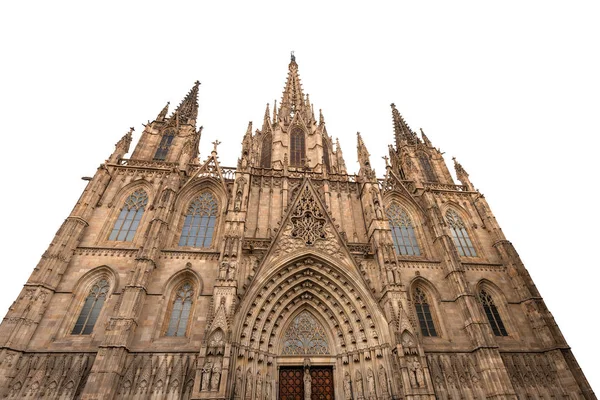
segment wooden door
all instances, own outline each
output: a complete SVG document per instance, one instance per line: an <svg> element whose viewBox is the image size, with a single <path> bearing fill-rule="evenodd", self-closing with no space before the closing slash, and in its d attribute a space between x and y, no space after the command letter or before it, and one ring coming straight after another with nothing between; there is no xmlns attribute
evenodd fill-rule
<svg viewBox="0 0 600 400"><path fill-rule="evenodd" d="M279 400L304 400L304 388L303 375L304 375L302 367L281 367L279 374Z"/></svg>
<svg viewBox="0 0 600 400"><path fill-rule="evenodd" d="M332 367L310 367L311 381L311 400L334 400L334 395L333 374Z"/></svg>

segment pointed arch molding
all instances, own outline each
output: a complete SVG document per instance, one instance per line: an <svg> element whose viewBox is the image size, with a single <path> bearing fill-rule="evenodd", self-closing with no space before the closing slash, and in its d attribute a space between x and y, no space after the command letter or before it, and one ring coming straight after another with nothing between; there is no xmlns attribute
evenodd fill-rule
<svg viewBox="0 0 600 400"><path fill-rule="evenodd" d="M382 336L387 334L385 327L378 324L383 318L381 312L357 279L346 274L342 269L314 256L307 256L277 267L254 283L242 302L239 312L236 316L237 321L233 324L235 341L243 347L253 351L280 356L282 343L286 329L296 316L304 310L311 310L311 314L317 318L328 333L329 350L332 355L346 353L362 349L377 348L388 339Z"/></svg>

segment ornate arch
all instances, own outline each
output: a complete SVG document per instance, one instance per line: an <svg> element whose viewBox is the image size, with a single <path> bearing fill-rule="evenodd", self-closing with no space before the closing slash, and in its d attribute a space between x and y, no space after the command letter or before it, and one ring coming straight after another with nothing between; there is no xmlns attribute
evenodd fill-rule
<svg viewBox="0 0 600 400"><path fill-rule="evenodd" d="M324 329L330 325L321 320L319 313L310 306L302 306L297 309L288 319L282 330L278 348L276 349L276 353L282 355L330 355L332 346L334 342L330 334L331 330Z"/></svg>
<svg viewBox="0 0 600 400"><path fill-rule="evenodd" d="M441 308L441 295L435 286L428 280L420 276L419 276L412 280L409 286L410 290L411 314L414 319L414 326L420 326L418 313L415 302L415 291L420 290L426 295L430 309L431 316L433 317L433 323L435 327L436 335L432 336L445 337L446 335L445 325L442 316L443 314ZM420 329L421 333L423 333L421 327Z"/></svg>
<svg viewBox="0 0 600 400"><path fill-rule="evenodd" d="M274 346L296 314L308 308L315 311L312 315L318 315L323 325L328 327L331 333L330 342L332 354L343 354L361 347L378 347L381 343L378 333L387 334L385 327L377 327L378 321L384 318L365 290L356 285L357 279L349 277L338 267L310 255L279 266L267 274L248 291L237 315L233 335L237 342L251 350L274 354L278 349Z"/></svg>

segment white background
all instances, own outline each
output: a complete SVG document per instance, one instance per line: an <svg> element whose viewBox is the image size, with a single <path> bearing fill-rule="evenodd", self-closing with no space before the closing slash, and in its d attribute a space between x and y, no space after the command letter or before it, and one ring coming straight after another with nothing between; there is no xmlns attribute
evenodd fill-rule
<svg viewBox="0 0 600 400"><path fill-rule="evenodd" d="M291 49L295 51L303 86L317 109L322 108L330 135L340 138L349 172L356 172L356 131L361 131L379 176L385 172L381 158L394 138L389 104L393 101L414 131L422 127L436 146L442 148L449 163L455 155L469 173L473 184L485 194L508 239L515 245L594 389L600 387L597 355L599 240L597 147L600 143L597 118L600 107L599 3L590 1L417 2L408 5L403 2L211 2L182 3L118 2L11 2L0 4L0 91L2 195L0 315L7 310L86 184L79 177L92 175L113 150L113 145L133 125L136 130L134 145L146 121L153 120L168 100L176 107L196 79L201 80L199 124L205 127L200 146L202 160L209 154L214 139L224 142L218 149L222 164L235 167L246 125L251 119L260 128L266 103L281 99Z"/></svg>

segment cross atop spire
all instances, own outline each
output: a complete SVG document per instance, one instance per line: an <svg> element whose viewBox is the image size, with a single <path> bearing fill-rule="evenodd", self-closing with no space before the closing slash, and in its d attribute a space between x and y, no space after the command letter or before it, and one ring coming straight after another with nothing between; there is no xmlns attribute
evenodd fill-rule
<svg viewBox="0 0 600 400"><path fill-rule="evenodd" d="M181 124L188 124L195 125L198 112L198 90L200 83L199 81L196 81L191 89L174 112L172 116L176 116Z"/></svg>
<svg viewBox="0 0 600 400"><path fill-rule="evenodd" d="M396 108L395 104L393 102L391 105L395 136L396 147L399 148L403 141L409 144L416 144L419 139L416 135L410 128Z"/></svg>
<svg viewBox="0 0 600 400"><path fill-rule="evenodd" d="M304 111L305 107L305 98L303 93L299 75L298 72L298 67L293 51L288 69L289 70L279 111L279 117L280 119L286 116L290 116L300 111Z"/></svg>

